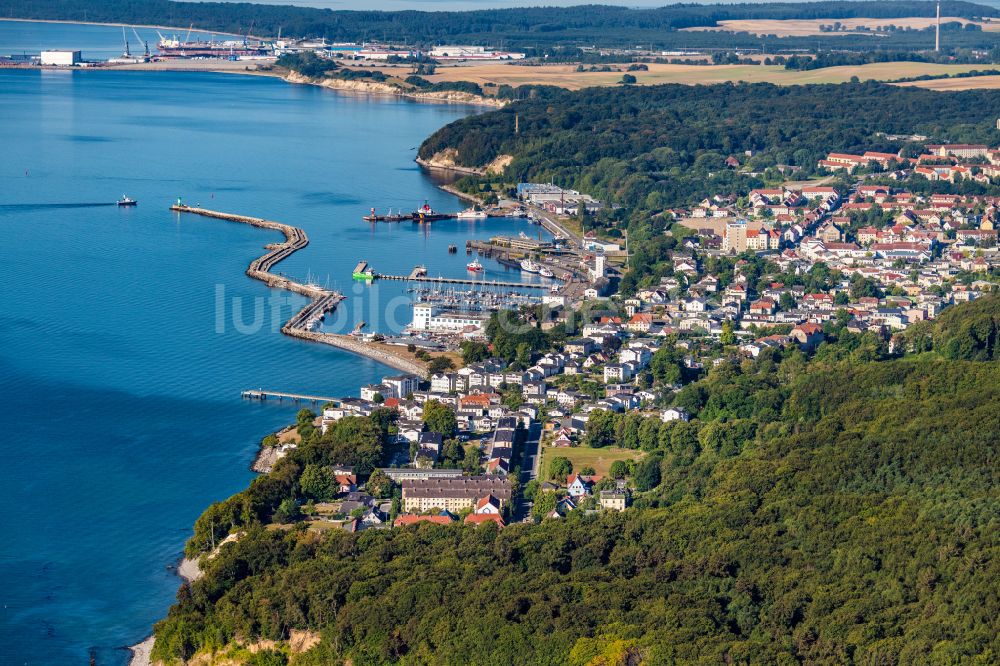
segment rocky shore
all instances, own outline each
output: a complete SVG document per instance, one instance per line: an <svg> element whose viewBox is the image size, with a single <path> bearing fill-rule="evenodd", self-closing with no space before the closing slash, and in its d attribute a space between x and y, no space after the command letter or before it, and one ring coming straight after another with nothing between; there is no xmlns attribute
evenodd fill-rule
<svg viewBox="0 0 1000 666"><path fill-rule="evenodd" d="M318 79L302 75L296 72L290 72L283 77L285 81L298 84L315 85L341 91L380 95L386 95L430 102L463 104L501 108L506 105L505 101L459 91L411 91L386 83L361 80L349 80L333 78Z"/></svg>

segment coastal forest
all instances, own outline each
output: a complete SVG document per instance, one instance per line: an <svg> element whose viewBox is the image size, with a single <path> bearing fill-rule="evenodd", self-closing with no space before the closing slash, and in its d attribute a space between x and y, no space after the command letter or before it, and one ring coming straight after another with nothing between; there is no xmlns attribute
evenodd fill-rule
<svg viewBox="0 0 1000 666"><path fill-rule="evenodd" d="M332 41L384 41L409 44L466 43L514 48L535 54L552 53L564 46L612 46L633 48L638 44L658 48L761 48L761 38L745 33L682 31L686 28L716 26L718 21L746 19L821 19L934 17L936 3L924 0L850 1L723 4L675 4L659 8L643 9L593 5L582 11L577 8L544 7L482 10L461 12L381 11L347 11L252 3L107 0L0 0L0 17L141 24L193 27L204 30L275 37L280 30L283 36L325 38ZM767 37L768 48L783 49L926 49L934 43L932 29L896 30L878 34L850 33L804 37ZM1000 33L963 29L948 34L950 47L989 49L1000 43ZM998 8L961 1L942 1L942 16L967 18L1000 16Z"/></svg>
<svg viewBox="0 0 1000 666"><path fill-rule="evenodd" d="M951 308L937 322L912 330L892 353L878 339L826 342L812 359L795 350L763 352L756 360L722 363L675 397L693 415L691 422L636 421L627 415L611 425L610 441L644 450L634 507L620 514L571 512L563 519L505 527L425 524L406 528L317 534L299 525L280 530L264 527L285 499L300 495L307 461L340 459L360 441L377 450L381 416L312 442L231 500L242 535L204 563L205 577L181 588L167 618L157 625L154 657L172 663L218 650L256 664L519 664L732 663L991 664L1000 659L1000 602L993 581L1000 579L1000 439L1000 365L1000 295ZM293 631L314 636L312 649L293 653L287 643ZM271 647L251 655L240 647L263 639ZM188 554L210 547L196 534ZM605 440L588 432L587 444L603 447Z"/></svg>
<svg viewBox="0 0 1000 666"><path fill-rule="evenodd" d="M499 110L466 117L439 129L420 146L419 156L427 160L443 154L461 166L482 168L502 154L513 158L503 173L464 177L455 185L472 194L510 195L517 182L549 182L589 194L611 204L602 214L581 220L586 228L600 228L612 238L627 233L635 258L620 288L626 295L671 273L667 254L689 230L673 225L670 209L694 205L707 198L816 176L818 162L831 152L860 153L871 150L918 155L923 143L899 138L920 135L944 142L1000 144L995 91L979 90L940 94L934 91L868 81L835 85L777 86L765 83L753 84L627 86L570 91L546 86L499 90L514 102ZM1000 187L962 183L963 194L1000 195ZM846 192L850 184L842 174L834 184ZM740 164L736 169L726 163L731 156ZM673 227L676 237L663 235Z"/></svg>

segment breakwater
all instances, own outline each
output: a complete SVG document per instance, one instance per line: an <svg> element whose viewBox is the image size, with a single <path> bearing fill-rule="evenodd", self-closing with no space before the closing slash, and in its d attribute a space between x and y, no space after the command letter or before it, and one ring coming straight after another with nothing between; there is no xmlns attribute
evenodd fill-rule
<svg viewBox="0 0 1000 666"><path fill-rule="evenodd" d="M396 369L421 376L426 375L426 366L415 360L411 361L375 348L351 337L313 331L309 326L309 322L321 318L325 313L333 311L345 297L338 292L300 283L285 277L269 272L277 263L309 244L308 236L302 229L286 224L261 218L222 212L179 204L171 206L172 211L191 214L245 224L260 228L278 231L285 235L285 242L266 245L267 253L251 261L246 272L249 277L259 280L271 287L291 291L313 299L282 326L281 332L291 337L325 344L373 359Z"/></svg>

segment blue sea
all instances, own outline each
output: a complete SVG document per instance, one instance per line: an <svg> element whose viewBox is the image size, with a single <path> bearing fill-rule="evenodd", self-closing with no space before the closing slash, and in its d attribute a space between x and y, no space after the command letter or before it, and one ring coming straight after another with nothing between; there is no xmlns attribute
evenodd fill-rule
<svg viewBox="0 0 1000 666"><path fill-rule="evenodd" d="M207 505L245 487L253 475L247 470L261 437L294 420L296 405L241 401L240 390L259 387L324 395L357 395L358 387L393 371L367 359L282 336L277 329L304 301L271 290L243 275L248 262L281 235L233 223L171 213L168 206L178 198L216 209L275 219L304 228L312 243L276 270L342 289L349 297L329 328L348 331L361 318L376 330L395 331L409 319L404 284L355 285L349 276L357 260L366 259L382 273L405 273L423 263L432 275L463 276L468 256L448 254L446 246L498 234L537 233L518 220L372 226L359 219L372 207L458 209L465 205L443 191L413 163L416 146L434 130L477 109L344 94L257 76L149 72L0 70L0 221L6 253L0 265L0 421L3 425L0 473L0 664L124 664L129 656L121 647L140 641L168 608L180 583L173 570L194 520ZM48 24L44 42L72 44L80 27ZM18 23L0 22L0 52L17 37ZM488 278L520 277L485 259ZM124 193L140 202L135 209L108 206Z"/></svg>

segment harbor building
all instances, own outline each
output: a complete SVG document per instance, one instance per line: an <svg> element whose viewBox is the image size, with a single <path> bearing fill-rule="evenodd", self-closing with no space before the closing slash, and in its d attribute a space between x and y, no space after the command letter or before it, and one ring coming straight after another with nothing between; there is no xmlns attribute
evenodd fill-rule
<svg viewBox="0 0 1000 666"><path fill-rule="evenodd" d="M43 66L76 66L82 62L81 51L77 50L45 50L40 52L40 64Z"/></svg>
<svg viewBox="0 0 1000 666"><path fill-rule="evenodd" d="M447 311L437 305L430 303L414 303L413 308L413 319L410 329L416 331L438 333L460 333L470 326L477 328L483 327L488 319L487 315L467 312Z"/></svg>

